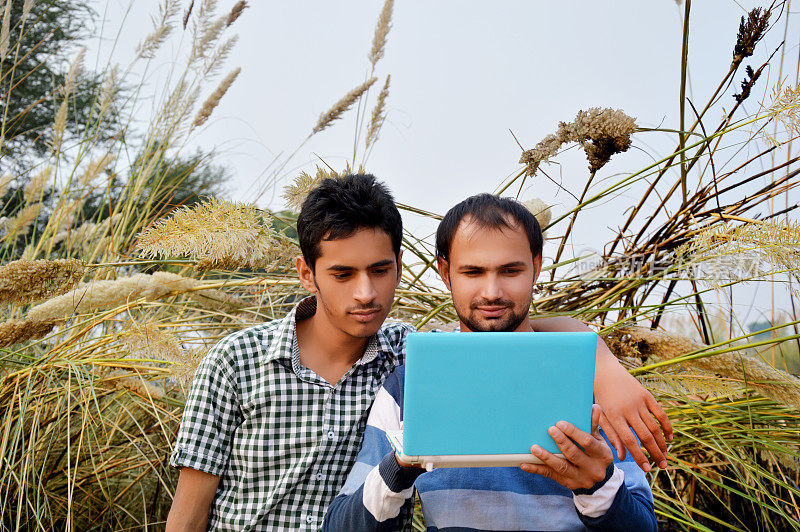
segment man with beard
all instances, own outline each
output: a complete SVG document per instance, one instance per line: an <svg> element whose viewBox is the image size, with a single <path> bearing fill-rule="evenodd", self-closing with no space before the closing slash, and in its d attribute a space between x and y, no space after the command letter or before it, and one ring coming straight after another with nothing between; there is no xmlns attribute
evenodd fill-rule
<svg viewBox="0 0 800 532"><path fill-rule="evenodd" d="M436 469L430 472L400 463L385 433L400 429L402 421L404 366L400 366L388 377L373 404L359 456L340 495L334 501L326 514L323 529L332 531L375 530L395 530L406 527L412 513L415 487L418 493L429 530L458 529L481 530L656 530L652 493L642 470L629 458L624 461L615 456L598 426L602 409L596 404L593 408L590 434L562 420L548 430L564 457L555 456L534 444L531 454L543 463L517 467ZM533 287L541 269L543 237L538 222L524 206L512 200L484 194L469 198L452 208L443 218L436 235L437 261L440 275L452 294L461 332L534 331L528 317Z"/></svg>

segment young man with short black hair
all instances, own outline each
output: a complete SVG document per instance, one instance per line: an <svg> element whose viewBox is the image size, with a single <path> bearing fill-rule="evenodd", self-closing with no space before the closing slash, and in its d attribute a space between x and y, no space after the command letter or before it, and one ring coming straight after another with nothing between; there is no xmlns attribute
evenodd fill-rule
<svg viewBox="0 0 800 532"><path fill-rule="evenodd" d="M530 453L544 463L524 465L520 468L442 468L427 472L400 462L385 433L402 428L404 365L394 371L377 395L368 421L363 446L346 484L329 509L322 528L329 531L397 530L409 525L416 487L429 530L653 530L657 528L651 491L642 471L630 458L624 461L615 456L598 428L601 410L597 404L593 407L591 434L561 420L548 430L564 457L558 457L533 444ZM482 194L461 202L446 214L437 231L436 244L439 273L451 292L462 332L533 331L528 315L534 283L541 270L542 232L531 212L513 200Z"/></svg>

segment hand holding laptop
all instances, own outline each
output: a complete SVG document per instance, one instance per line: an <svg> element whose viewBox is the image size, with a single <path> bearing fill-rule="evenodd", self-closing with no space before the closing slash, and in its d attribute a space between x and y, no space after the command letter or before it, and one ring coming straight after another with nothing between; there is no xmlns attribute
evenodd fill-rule
<svg viewBox="0 0 800 532"><path fill-rule="evenodd" d="M560 421L554 426L549 428L548 432L562 453L561 458L536 445L532 445L531 452L534 457L542 462L541 464L526 463L519 466L525 471L548 477L570 490L589 489L606 479L608 468L613 462L612 452L599 432L599 422L602 412L601 407L596 404L592 407L591 434L582 431L566 421Z"/></svg>

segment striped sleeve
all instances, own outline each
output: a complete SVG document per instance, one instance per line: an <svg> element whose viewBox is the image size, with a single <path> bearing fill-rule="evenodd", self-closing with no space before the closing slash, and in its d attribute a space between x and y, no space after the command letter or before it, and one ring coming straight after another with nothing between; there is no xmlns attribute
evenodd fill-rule
<svg viewBox="0 0 800 532"><path fill-rule="evenodd" d="M591 495L574 495L576 510L583 524L591 531L608 530L631 531L658 531L651 489L644 473L634 461L629 452L625 461L619 461L615 448L609 444L614 457L613 474L604 485Z"/></svg>
<svg viewBox="0 0 800 532"><path fill-rule="evenodd" d="M344 486L327 511L323 525L324 531L344 531L359 530L372 531L407 529L413 510L414 481L423 469L400 467L396 460L394 451L386 435L387 431L400 430L402 415L402 397L404 368L400 366L392 373L376 396L368 421L361 450Z"/></svg>

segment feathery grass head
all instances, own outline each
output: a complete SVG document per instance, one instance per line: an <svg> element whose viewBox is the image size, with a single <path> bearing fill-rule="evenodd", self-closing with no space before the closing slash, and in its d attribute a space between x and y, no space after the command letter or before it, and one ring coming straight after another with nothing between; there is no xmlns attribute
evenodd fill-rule
<svg viewBox="0 0 800 532"><path fill-rule="evenodd" d="M673 367L673 371L682 371L686 368L697 368L725 378L735 379L767 397L800 410L800 379L773 367L760 358L740 352L726 352L717 354L710 350L709 356L682 361L679 366ZM707 348L705 344L684 336L651 329L644 327L631 326L618 329L603 337L614 354L636 358L650 362L673 359L689 353Z"/></svg>
<svg viewBox="0 0 800 532"><path fill-rule="evenodd" d="M764 35L769 23L769 18L771 13L769 9L765 10L759 7L749 12L747 18L742 15L741 19L736 42L733 52L733 64L738 66L746 57L752 56L756 45Z"/></svg>
<svg viewBox="0 0 800 532"><path fill-rule="evenodd" d="M377 77L373 77L351 90L330 109L325 113L321 114L317 122L312 131L312 135L321 132L342 116L377 80Z"/></svg>
<svg viewBox="0 0 800 532"><path fill-rule="evenodd" d="M525 164L527 175L534 175L541 163L546 162L566 143L575 142L579 143L587 155L590 171L595 172L607 163L614 154L626 151L631 145L630 135L638 129L634 119L620 110L591 108L587 111L580 110L572 123L560 123L556 134L548 135L533 148L522 152L520 163Z"/></svg>
<svg viewBox="0 0 800 532"><path fill-rule="evenodd" d="M14 216L5 220L0 228L5 230L6 233L3 239L10 240L22 234L25 234L38 217L42 208L42 203L34 203L25 206Z"/></svg>
<svg viewBox="0 0 800 532"><path fill-rule="evenodd" d="M33 203L41 201L42 194L48 185L52 174L52 166L47 166L33 177L25 186L23 190L23 194L24 198L27 203Z"/></svg>
<svg viewBox="0 0 800 532"><path fill-rule="evenodd" d="M211 267L216 264L241 268L261 268L273 263L276 240L269 215L258 211L255 206L238 204L224 200L213 199L193 206L179 209L167 218L159 221L140 235L137 248L146 257L192 257Z"/></svg>
<svg viewBox="0 0 800 532"><path fill-rule="evenodd" d="M184 293L196 287L199 281L167 272L157 272L153 274L138 274L113 280L98 280L80 286L62 295L53 298L31 308L26 317L30 320L44 322L66 319L76 314L84 314L99 310L113 308L141 298L152 301L173 293Z"/></svg>
<svg viewBox="0 0 800 532"><path fill-rule="evenodd" d="M229 14L226 22L226 26L229 27L240 17L243 12L248 6L247 2L244 0L240 0L234 5Z"/></svg>
<svg viewBox="0 0 800 532"><path fill-rule="evenodd" d="M44 321L11 319L7 321L0 323L0 348L8 347L18 343L40 338L51 332L56 325L56 321Z"/></svg>
<svg viewBox="0 0 800 532"><path fill-rule="evenodd" d="M136 51L138 57L149 59L153 58L160 47L166 40L174 27L174 19L178 14L180 10L180 0L165 0L159 7L159 12L158 16L152 18L153 26L153 30L137 47Z"/></svg>
<svg viewBox="0 0 800 532"><path fill-rule="evenodd" d="M82 278L86 268L86 262L78 259L59 259L55 260L17 260L0 267L0 304L11 303L27 303L60 295L73 288Z"/></svg>
<svg viewBox="0 0 800 532"><path fill-rule="evenodd" d="M385 83L379 95L375 106L372 112L370 124L366 138L365 145L365 149L369 149L372 144L377 141L380 130L385 120L385 107L389 92L389 88L391 76L387 75Z"/></svg>
<svg viewBox="0 0 800 532"><path fill-rule="evenodd" d="M386 43L389 32L391 28L391 21L393 12L394 0L386 0L383 7L374 33L372 45L368 56L373 72L378 61L384 56Z"/></svg>
<svg viewBox="0 0 800 532"><path fill-rule="evenodd" d="M337 178L344 174L340 174L326 167L317 166L314 176L304 171L295 178L293 183L284 187L284 192L283 196L288 207L298 213L309 192L320 183L323 179L330 178Z"/></svg>
<svg viewBox="0 0 800 532"><path fill-rule="evenodd" d="M677 250L677 256L683 260L686 265L697 265L708 275L703 279L716 288L718 280L726 279L760 277L768 274L763 265L772 265L772 271L787 271L797 276L797 265L800 261L800 223L791 221L763 222L755 220L736 226L725 224L715 225L695 235L692 239Z"/></svg>
<svg viewBox="0 0 800 532"><path fill-rule="evenodd" d="M543 230L549 225L552 215L550 207L545 202L539 198L533 198L533 199L523 202L523 205L534 214L540 226Z"/></svg>
<svg viewBox="0 0 800 532"><path fill-rule="evenodd" d="M120 334L122 344L137 358L148 358L158 361L171 362L170 375L175 379L185 388L190 381L202 357L202 350L188 350L183 347L177 336L165 331L154 322L150 321L139 322L129 321L124 324Z"/></svg>
<svg viewBox="0 0 800 532"><path fill-rule="evenodd" d="M10 24L12 0L6 0L3 3L3 7L2 18L0 22L0 61L4 61L8 53L10 44Z"/></svg>
<svg viewBox="0 0 800 532"><path fill-rule="evenodd" d="M208 120L212 113L228 90L241 72L241 68L237 67L226 76L215 90L204 103L198 112L192 124L192 127L198 127L202 125Z"/></svg>

